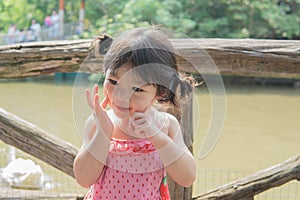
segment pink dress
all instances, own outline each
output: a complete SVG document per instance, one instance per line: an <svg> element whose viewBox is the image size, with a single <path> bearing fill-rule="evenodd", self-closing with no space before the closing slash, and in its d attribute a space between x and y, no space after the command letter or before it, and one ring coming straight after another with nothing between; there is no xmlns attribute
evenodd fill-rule
<svg viewBox="0 0 300 200"><path fill-rule="evenodd" d="M160 188L162 180L166 173L161 160L152 143L144 139L138 140L124 140L112 139L110 149L107 158L107 162L97 182L93 185L85 196L85 200L118 200L122 199L137 200L158 200L162 199L160 192Z"/></svg>

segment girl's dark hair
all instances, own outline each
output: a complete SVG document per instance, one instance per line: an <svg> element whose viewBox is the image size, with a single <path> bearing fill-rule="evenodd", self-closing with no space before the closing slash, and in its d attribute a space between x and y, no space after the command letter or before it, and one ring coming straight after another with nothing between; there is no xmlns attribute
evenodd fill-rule
<svg viewBox="0 0 300 200"><path fill-rule="evenodd" d="M162 103L169 102L176 106L179 105L178 101L177 92L181 93L180 98L190 96L192 89L190 82L185 80L180 77L176 60L176 55L174 49L167 36L156 28L138 28L126 31L119 35L113 39L106 35L99 37L96 43L94 50L99 54L105 54L104 61L104 73L109 69L114 73L123 65L128 64L132 67L134 73L144 80L146 83L153 84L157 89L158 102Z"/></svg>

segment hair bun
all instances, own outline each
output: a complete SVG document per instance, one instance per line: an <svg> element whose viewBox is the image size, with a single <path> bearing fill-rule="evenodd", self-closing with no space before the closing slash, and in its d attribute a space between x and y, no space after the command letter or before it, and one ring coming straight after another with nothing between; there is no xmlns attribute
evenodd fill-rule
<svg viewBox="0 0 300 200"><path fill-rule="evenodd" d="M105 34L98 36L99 48L99 53L102 54L106 54L113 40L109 35Z"/></svg>
<svg viewBox="0 0 300 200"><path fill-rule="evenodd" d="M96 57L100 55L106 54L111 44L112 44L113 38L106 34L101 34L103 35L100 35L96 38L93 41L90 48L89 47L89 51L93 51L94 52Z"/></svg>

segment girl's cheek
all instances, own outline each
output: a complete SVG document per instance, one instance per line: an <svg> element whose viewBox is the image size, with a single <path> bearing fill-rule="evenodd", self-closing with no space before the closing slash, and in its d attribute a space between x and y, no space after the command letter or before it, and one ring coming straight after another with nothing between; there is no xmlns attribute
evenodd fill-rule
<svg viewBox="0 0 300 200"><path fill-rule="evenodd" d="M103 83L103 88L107 88L109 85L109 81L105 79Z"/></svg>
<svg viewBox="0 0 300 200"><path fill-rule="evenodd" d="M107 91L104 92L111 93L112 93L113 89L113 87L110 83L109 85L109 81L105 80L103 84L103 89Z"/></svg>
<svg viewBox="0 0 300 200"><path fill-rule="evenodd" d="M149 110L150 105L151 107L154 102L152 99L146 98L132 98L132 103L134 104L134 108L136 108L136 110L134 111L139 112L145 112L148 108Z"/></svg>

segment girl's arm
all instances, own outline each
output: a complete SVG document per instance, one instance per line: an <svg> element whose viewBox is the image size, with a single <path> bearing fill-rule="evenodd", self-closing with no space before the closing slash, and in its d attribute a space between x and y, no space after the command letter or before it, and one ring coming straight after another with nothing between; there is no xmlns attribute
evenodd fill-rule
<svg viewBox="0 0 300 200"><path fill-rule="evenodd" d="M74 161L73 167L75 176L77 183L83 187L89 187L97 181L103 170L108 152L112 135L114 128L112 123L105 110L109 100L106 95L100 106L99 101L98 90L98 86L95 86L93 96L92 98L90 92L91 91L87 90L87 98L89 106L93 109L93 115L89 116L85 123L83 143L82 147L76 157Z"/></svg>
<svg viewBox="0 0 300 200"><path fill-rule="evenodd" d="M197 168L195 159L194 158L186 146L183 139L181 129L178 121L174 116L167 113L170 120L168 135L161 132L161 133L149 138L149 141L152 142L157 150L169 176L176 182L181 185L185 187L189 187L195 181Z"/></svg>
<svg viewBox="0 0 300 200"><path fill-rule="evenodd" d="M104 166L110 143L107 137L110 137L103 134L97 130L94 119L91 114L86 121L84 132L87 136L81 148L74 161L73 168L75 176L77 183L83 187L89 187L97 181L101 174Z"/></svg>

